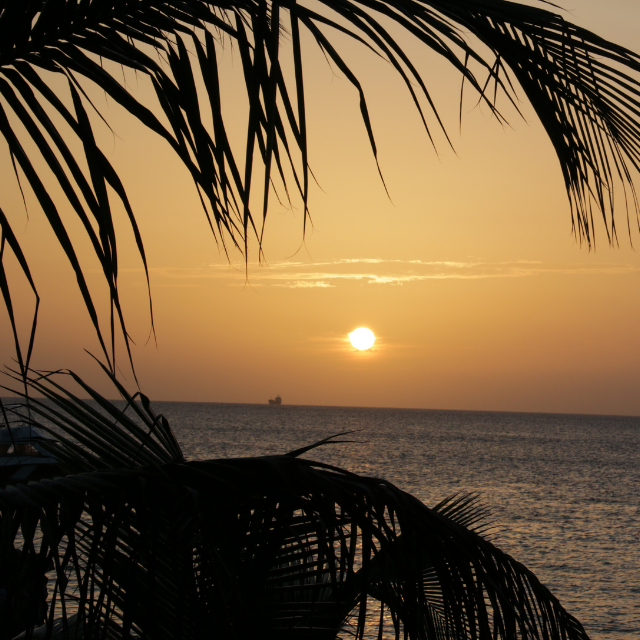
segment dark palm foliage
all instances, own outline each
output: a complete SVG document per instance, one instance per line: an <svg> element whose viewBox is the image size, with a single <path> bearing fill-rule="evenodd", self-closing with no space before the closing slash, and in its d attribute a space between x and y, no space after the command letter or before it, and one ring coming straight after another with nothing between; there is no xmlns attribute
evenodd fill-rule
<svg viewBox="0 0 640 640"><path fill-rule="evenodd" d="M376 145L362 87L332 41L337 33L347 34L387 60L403 79L427 127L422 105L427 105L441 125L424 80L388 28L393 22L445 58L500 118L494 102L501 91L514 101L516 83L520 84L539 116L555 148L570 199L576 234L593 244L593 207L601 212L610 242L617 239L613 213L613 185L618 181L631 186L629 165L638 168L640 130L638 122L640 57L569 23L554 12L500 0L320 0L307 6L296 1L236 0L213 2L199 0L0 0L0 127L21 185L30 187L75 272L77 281L107 360L114 361L114 323L129 344L118 291L118 255L111 200L117 198L126 210L146 270L144 247L123 183L96 142L92 126L93 108L85 91L90 84L98 87L167 143L191 174L215 237L224 245L229 242L246 252L251 233L261 240L272 185L280 184L287 199L293 189L303 204L306 222L309 180L304 67L301 39L309 36L358 91L363 122L376 158ZM245 149L231 149L225 126L217 58L226 41L240 53L249 109ZM111 318L108 335L103 330L74 246L60 214L65 209L78 217L100 263L110 294ZM143 105L123 82L121 67L150 77L158 102L153 111ZM0 208L1 257L6 246L14 254L34 293L37 288L8 218ZM4 266L1 261L0 287L18 341L14 312ZM263 205L258 213L250 208L251 188L263 189ZM17 353L20 366L26 372L33 345L32 341ZM286 77L280 62L285 54L293 60L293 77ZM65 82L67 91L52 90L52 76ZM56 184L61 196L55 200L46 185ZM254 156L260 159L259 175L254 172Z"/></svg>
<svg viewBox="0 0 640 640"><path fill-rule="evenodd" d="M118 199L127 212L146 269L143 244L122 182L96 142L87 87L94 84L165 141L190 172L216 239L245 251L251 233L260 241L272 185L278 184L308 212L309 176L302 38L309 36L359 92L362 118L377 160L375 140L362 87L332 42L333 33L343 32L384 57L400 73L427 127L426 104L440 123L424 81L387 27L393 21L445 58L493 110L499 90L514 98L512 79L523 87L553 142L564 175L577 234L593 243L592 206L601 211L610 241L615 240L612 187L617 180L630 185L629 165L638 169L639 57L566 22L555 13L498 0L322 0L307 7L297 2L173 0L0 0L0 125L19 183L33 192L70 263L109 364L113 368L115 323L128 341L118 290L118 254L111 199ZM431 510L390 484L291 456L185 463L167 422L153 413L147 400L122 394L130 408L122 412L75 379L100 407L82 401L49 379L32 378L29 384L50 402L32 401L21 417L31 423L53 423L60 442L52 448L72 475L0 491L0 640L42 623L68 637L254 637L334 638L337 634L406 635L412 638L587 638L582 628L528 570L481 537L482 513L470 498L456 497ZM226 40L240 52L249 108L245 149L232 150L225 127L216 56ZM109 340L104 333L74 245L63 222L64 209L78 217L100 263L111 301ZM21 350L4 259L7 246L35 293L36 287L8 216L0 208L0 287L14 331L21 378L27 379L38 308L28 346ZM155 111L144 106L121 80L121 66L149 77L157 96ZM280 64L284 50L293 59L293 77L286 77ZM251 189L262 188L262 207L256 212L250 206ZM48 601L43 600L44 575L49 570L54 585ZM465 37L474 35L490 53L485 59ZM64 81L67 93L52 89L52 76ZM257 178L253 168L256 155L262 168Z"/></svg>
<svg viewBox="0 0 640 640"><path fill-rule="evenodd" d="M424 640L538 638L588 640L585 632L531 572L483 538L487 515L472 496L454 496L431 509L384 480L361 477L327 465L297 458L295 454L258 458L184 462L166 421L152 413L147 400L122 394L128 408L122 411L74 378L95 402L81 401L49 377L30 380L48 399L15 411L44 430L50 424L60 443L53 449L76 474L0 490L0 587L6 590L0 622L0 640L41 624L57 633L54 637L245 638L405 637ZM49 599L43 599L44 575L49 568ZM111 450L116 439L119 459Z"/></svg>

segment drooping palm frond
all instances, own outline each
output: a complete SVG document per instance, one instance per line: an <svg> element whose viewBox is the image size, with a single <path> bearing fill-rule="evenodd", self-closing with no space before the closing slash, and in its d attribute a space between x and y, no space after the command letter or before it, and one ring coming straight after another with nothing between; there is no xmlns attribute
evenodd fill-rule
<svg viewBox="0 0 640 640"><path fill-rule="evenodd" d="M57 436L59 443L54 449L68 471L85 470L61 478L11 485L0 491L0 587L7 591L0 620L0 640L39 626L39 635L55 628L56 638L103 637L205 638L214 635L226 638L273 638L400 637L421 640L546 638L550 640L587 640L586 633L530 571L486 540L487 512L474 495L453 495L431 509L384 480L358 476L337 468L297 457L333 439L327 439L282 456L185 462L169 426L142 398L141 406L113 380L127 404L117 408L73 374L68 374L92 402L79 399L52 375L32 375L27 382L46 398L25 398L31 410L13 409L28 423ZM47 570L51 582L45 599Z"/></svg>
<svg viewBox="0 0 640 640"><path fill-rule="evenodd" d="M18 613L29 609L19 598L29 592L42 608L42 591L27 590L19 572L34 557L53 562L55 579L47 601L48 623L76 612L86 637L98 637L108 626L113 638L134 635L158 638L332 638L349 631L358 638L406 635L411 639L480 638L561 638L586 640L586 633L531 572L477 534L381 480L361 477L318 463L282 456L186 463L127 470L100 471L16 486L0 492L2 558L14 558L14 582L7 595ZM14 631L30 621L9 616L2 621ZM22 552L14 551L15 539L22 536Z"/></svg>
<svg viewBox="0 0 640 640"><path fill-rule="evenodd" d="M572 220L577 235L591 246L595 239L593 210L600 211L609 242L617 241L614 213L614 189L617 182L631 190L623 192L629 233L632 211L638 221L638 204L630 170L639 170L640 150L640 86L638 82L639 56L565 20L559 15L537 8L492 0L479 9L473 0L468 1L436 4L441 12L467 28L492 50L495 56L495 82L508 68L526 94L554 147L563 174L568 196L572 206Z"/></svg>
<svg viewBox="0 0 640 640"><path fill-rule="evenodd" d="M0 127L19 181L33 192L71 266L108 362L114 360L114 322L118 323L128 349L129 341L118 291L118 253L111 199L116 198L127 212L145 270L147 266L143 244L123 183L96 141L88 86L97 87L165 141L191 174L215 237L224 245L229 242L246 252L249 235L255 234L260 244L272 185L279 181L288 196L290 183L302 201L306 220L308 212L309 180L305 78L302 39L309 36L358 91L363 122L375 157L377 149L363 89L335 42L335 34L346 34L389 61L402 78L428 130L428 119L421 105L428 105L440 127L441 122L425 81L388 26L391 21L446 59L498 117L495 92L504 92L516 104L512 76L522 87L555 146L569 196L577 235L593 243L593 206L602 212L609 241L615 241L613 187L617 180L629 185L635 202L630 167L639 168L639 56L570 24L555 12L498 0L322 0L312 3L235 0L213 3L201 0L26 0L0 0ZM249 110L245 148L232 149L225 125L225 97L218 73L218 56L226 41L239 50ZM98 259L110 292L110 349L63 213L77 216ZM147 76L156 92L156 107L144 106L122 78L122 68ZM7 243L34 290L27 265L8 218L0 212L1 253ZM17 336L4 264L0 262L0 287ZM261 212L251 210L250 195L258 181L263 191ZM17 354L21 368L27 369L32 343ZM292 77L287 77L280 62L287 55L293 60ZM52 87L51 79L58 76L66 90ZM260 176L255 173L254 156L263 164ZM54 199L50 184L61 194ZM490 53L479 50L478 40Z"/></svg>

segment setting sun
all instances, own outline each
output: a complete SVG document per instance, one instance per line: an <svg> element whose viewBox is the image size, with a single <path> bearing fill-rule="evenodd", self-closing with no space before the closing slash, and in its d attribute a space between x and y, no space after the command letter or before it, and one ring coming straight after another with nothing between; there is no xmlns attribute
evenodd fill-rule
<svg viewBox="0 0 640 640"><path fill-rule="evenodd" d="M348 334L351 343L357 350L367 350L371 348L375 341L375 336L371 330L365 327L361 327Z"/></svg>

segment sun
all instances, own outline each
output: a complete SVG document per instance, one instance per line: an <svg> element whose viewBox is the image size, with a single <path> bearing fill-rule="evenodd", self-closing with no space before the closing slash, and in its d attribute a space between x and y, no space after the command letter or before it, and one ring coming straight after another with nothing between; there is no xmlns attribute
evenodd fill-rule
<svg viewBox="0 0 640 640"><path fill-rule="evenodd" d="M357 349L362 351L370 349L373 345L375 341L375 336L371 330L365 327L361 327L348 334L351 344Z"/></svg>

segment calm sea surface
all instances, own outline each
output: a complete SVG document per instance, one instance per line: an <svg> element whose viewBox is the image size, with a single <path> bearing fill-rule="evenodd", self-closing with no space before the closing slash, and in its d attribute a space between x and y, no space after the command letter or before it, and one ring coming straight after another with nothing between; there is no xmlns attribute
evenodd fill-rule
<svg viewBox="0 0 640 640"><path fill-rule="evenodd" d="M628 640L640 638L640 418L630 417L293 406L156 402L153 407L168 418L188 459L199 459L280 454L346 430L359 430L350 436L359 442L324 447L310 452L307 457L337 465L357 473L385 478L430 505L455 492L481 492L483 501L491 507L498 528L491 538L495 544L532 569L571 613L580 620L593 640Z"/></svg>

